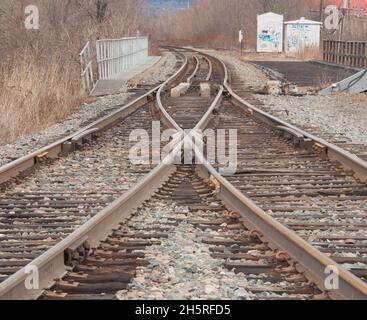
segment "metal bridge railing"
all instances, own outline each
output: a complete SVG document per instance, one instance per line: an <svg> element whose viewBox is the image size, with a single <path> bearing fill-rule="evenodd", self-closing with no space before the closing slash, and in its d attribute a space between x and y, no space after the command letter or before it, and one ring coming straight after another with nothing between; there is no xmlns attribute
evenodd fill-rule
<svg viewBox="0 0 367 320"><path fill-rule="evenodd" d="M143 62L148 56L148 37L129 37L131 38L97 40L97 60L100 79L109 79L113 78L124 71L126 71Z"/></svg>
<svg viewBox="0 0 367 320"><path fill-rule="evenodd" d="M82 83L83 87L88 93L91 92L94 87L95 83L94 80L92 62L92 55L91 51L90 42L88 42L83 49L80 54L80 62L82 71L81 73Z"/></svg>

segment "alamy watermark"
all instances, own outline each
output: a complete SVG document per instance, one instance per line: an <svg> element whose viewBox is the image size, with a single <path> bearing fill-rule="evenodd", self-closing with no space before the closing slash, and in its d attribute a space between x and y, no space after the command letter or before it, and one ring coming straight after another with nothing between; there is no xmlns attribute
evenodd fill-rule
<svg viewBox="0 0 367 320"><path fill-rule="evenodd" d="M37 30L40 28L40 24L39 9L36 5L29 5L25 7L25 17L24 24L26 29L29 30Z"/></svg>
<svg viewBox="0 0 367 320"><path fill-rule="evenodd" d="M330 5L325 8L325 13L327 16L324 22L324 25L326 29L330 30L334 30L338 29L340 21L341 16L341 12L337 5Z"/></svg>
<svg viewBox="0 0 367 320"><path fill-rule="evenodd" d="M39 270L37 266L31 265L27 265L25 268L25 274L27 275L25 281L25 288L28 290L39 290L40 288Z"/></svg>
<svg viewBox="0 0 367 320"><path fill-rule="evenodd" d="M198 130L184 130L183 132L173 129L169 129L161 132L161 125L159 121L152 122L152 136L148 131L141 129L133 130L130 135L130 143L135 144L130 148L129 157L130 162L135 165L147 165L149 164L158 165L163 162L177 164L183 164L187 165L208 163L219 166L219 172L223 175L233 175L237 170L237 129L232 129L228 130L220 129L216 130L212 129L208 129L204 131Z"/></svg>
<svg viewBox="0 0 367 320"><path fill-rule="evenodd" d="M339 269L338 267L334 265L331 265L326 268L324 273L328 276L325 279L324 285L327 290L331 291L340 289L339 282Z"/></svg>
<svg viewBox="0 0 367 320"><path fill-rule="evenodd" d="M34 5L27 5L24 10L25 16L24 25L27 30L38 30L40 27L40 19L39 10L38 6ZM336 5L328 5L325 9L325 13L327 16L325 19L324 24L325 28L329 30L334 30L338 29L340 21L342 14L341 9Z"/></svg>

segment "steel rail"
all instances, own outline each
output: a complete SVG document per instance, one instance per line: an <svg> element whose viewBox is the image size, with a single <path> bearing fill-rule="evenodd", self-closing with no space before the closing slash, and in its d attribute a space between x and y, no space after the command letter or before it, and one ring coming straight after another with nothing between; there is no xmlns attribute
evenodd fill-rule
<svg viewBox="0 0 367 320"><path fill-rule="evenodd" d="M167 45L164 45L163 48L171 49L172 50L176 50L183 49L187 51L190 51L195 53L199 53L205 57L210 61L210 59L213 59L217 61L223 67L224 75L223 85L224 85L225 87L228 82L229 77L228 72L228 70L223 61L201 50L198 50L191 47L183 47ZM212 63L210 63L211 68L212 67Z"/></svg>
<svg viewBox="0 0 367 320"><path fill-rule="evenodd" d="M148 103L154 94L164 85L173 81L184 71L187 66L187 59L185 58L182 65L178 71L165 82L147 92L126 105L106 116L92 123L72 134L53 143L41 148L18 159L0 167L0 185L19 175L21 173L34 167L38 164L41 157L46 157L50 159L55 159L61 154L69 153L72 149L70 146L75 142L77 137L87 138L86 132L91 132L90 136L106 130L118 123Z"/></svg>
<svg viewBox="0 0 367 320"><path fill-rule="evenodd" d="M196 60L196 65L194 70L192 74L187 78L187 82L191 84L198 71L200 66L200 62L198 58L196 57L198 56L194 56L195 62Z"/></svg>
<svg viewBox="0 0 367 320"><path fill-rule="evenodd" d="M259 231L263 239L270 244L272 248L285 250L291 259L300 263L297 267L298 271L305 273L308 278L316 283L320 288L329 293L330 297L335 299L352 300L367 300L367 285L361 280L345 269L340 265L315 248L300 237L296 233L285 226L269 215L222 176L213 167L205 158L202 152L193 144L191 139L186 140L191 144L199 163L198 168L199 176L205 179L214 178L220 185L217 195L223 202L227 208L240 214L243 219L246 226ZM325 287L325 281L328 275L327 270L335 272L337 269L339 280L339 289L331 291ZM202 123L209 123L210 119L202 119ZM196 128L204 131L205 127ZM207 113L206 117L210 117L211 113Z"/></svg>
<svg viewBox="0 0 367 320"><path fill-rule="evenodd" d="M245 224L259 231L264 239L270 243L275 248L285 250L291 258L300 263L297 267L299 271L304 273L321 288L325 291L329 290L325 286L325 280L327 276L326 270L338 270L339 284L339 290L329 291L330 298L339 299L367 300L367 285L361 280L301 238L293 231L288 228L269 215L230 183L230 182L220 175L206 159L203 154L192 141L196 131L205 129L206 124L210 123L215 105L221 99L216 99L212 105L196 127L189 135L185 136L185 143L191 145L200 164L198 167L199 175L204 178L214 177L220 184L219 194L218 195L227 207L239 213L244 220ZM211 57L221 62L225 69L227 69L224 63L216 57ZM228 76L223 83L228 88L227 82ZM162 105L160 108L164 109Z"/></svg>
<svg viewBox="0 0 367 320"><path fill-rule="evenodd" d="M328 291L330 296L336 299L340 299L367 300L367 284L355 276L350 272L302 239L296 233L280 223L274 218L270 216L263 210L236 188L226 179L220 175L206 159L196 145L192 144L194 150L197 157L202 164L198 166L201 177L205 178L214 177L220 184L219 196L223 202L228 207L239 213L243 218L246 224L259 231L263 237L275 247L286 251L289 256L302 265L297 267L307 275L309 279L313 281L326 291L328 290L325 286L325 280L327 276L326 270L331 270L331 267L335 267L338 271L339 281L339 290ZM298 129L289 125L285 122L281 121L279 124L291 129ZM211 119L201 119L200 124L209 123ZM226 82L224 85L231 94L230 88ZM204 117L211 117L213 114L208 112ZM268 116L266 113L262 112L262 116ZM226 68L225 64L222 62L223 66ZM211 57L218 60L217 57Z"/></svg>
<svg viewBox="0 0 367 320"><path fill-rule="evenodd" d="M367 162L352 153L341 148L334 144L313 135L299 128L265 112L259 109L240 97L231 89L229 85L224 85L230 95L242 108L246 108L246 111L251 113L256 118L261 120L276 129L279 126L299 133L304 137L304 141L307 140L324 148L325 155L332 161L335 160L339 162L348 170L352 170L359 179L363 181L367 181Z"/></svg>
<svg viewBox="0 0 367 320"><path fill-rule="evenodd" d="M229 77L228 70L224 62L216 57L205 52L204 51L195 49L191 47L180 47L170 46L166 46L164 47L169 48L184 49L186 50L199 53L208 58L208 57L217 61L223 67L224 75L223 85L225 88L228 84L228 81Z"/></svg>
<svg viewBox="0 0 367 320"><path fill-rule="evenodd" d="M213 115L213 111L217 108L221 101L223 96L224 88L221 84L220 89L217 94L212 103L203 117L189 135L185 135L184 131L171 116L166 110L163 105L161 96L164 88L168 83L164 83L157 93L157 102L158 110L160 113L162 118L162 122L163 122L170 128L176 129L181 135L184 135L185 139L190 139L195 135L197 131L205 129L210 121L210 117ZM228 77L228 73L224 64L222 64L224 75L223 85L227 82ZM183 48L169 46L168 48L177 48L181 49Z"/></svg>
<svg viewBox="0 0 367 320"><path fill-rule="evenodd" d="M204 56L204 57L207 62L209 66L209 69L208 74L206 78L206 81L210 81L212 76L213 70L213 68L211 60L206 56Z"/></svg>
<svg viewBox="0 0 367 320"><path fill-rule="evenodd" d="M198 150L196 145L192 145L197 156L203 160L203 164L199 165L199 171L202 176L207 177L211 174L220 184L219 195L228 207L234 209L241 214L245 221L261 232L264 237L277 247L287 250L288 254L297 261L301 263L305 269L304 271L313 279L318 279L317 282L323 288L322 283L325 277L324 275L325 267L329 267L333 265L338 267L340 279L340 289L329 293L334 297L346 299L366 299L367 295L366 285L360 280L334 262L300 238L295 233L284 226L268 215L248 198L246 197L217 172L209 163L205 161L204 155ZM126 198L132 199L130 203L136 207L136 197L140 199L149 191L153 192L148 184L159 176L161 181L165 180L161 174L162 166L166 168L164 172L168 173L167 164L162 164L150 173L144 180L145 186L139 185L122 197L126 202ZM97 221L91 221L77 231L78 240L74 234L73 241L79 244L84 235L93 231L91 243L98 242L95 237L95 230ZM209 123L213 113L209 111L214 109L221 99L217 96L208 111L195 128L196 129L203 129ZM167 122L170 122L172 127L180 128L164 109L162 103L158 103L162 115L167 118ZM21 279L17 279L20 286L24 286L25 275L20 273L16 273ZM106 217L102 217L102 213L98 215L98 225L101 225ZM111 219L109 223L117 223L118 218L110 214ZM59 250L65 249L66 242L59 243ZM6 281L8 284L16 280L15 275ZM182 143L179 143L174 152L178 151L182 147ZM10 295L10 297L18 298L17 291L12 291L15 295ZM119 205L117 200L113 205L121 211ZM53 265L49 265L47 270L52 270ZM170 165L170 169L174 171L174 166ZM0 287L0 297L2 287L3 283ZM181 128L179 132L184 132ZM103 214L107 215L106 210Z"/></svg>
<svg viewBox="0 0 367 320"><path fill-rule="evenodd" d="M361 280L301 238L295 233L269 215L258 206L250 199L244 195L214 169L209 162L204 162L198 166L199 175L203 178L213 177L219 182L220 186L218 196L228 208L240 214L243 219L246 226L259 231L264 239L271 244L273 248L282 249L295 261L299 262L302 266L297 266L298 271L305 273L309 279L313 281L322 289L329 293L330 296L335 299L356 300L367 300L367 285ZM325 286L325 281L328 275L326 270L338 270L339 284L339 289L330 291ZM200 157L200 151L195 149L196 155Z"/></svg>
<svg viewBox="0 0 367 320"><path fill-rule="evenodd" d="M118 227L120 223L126 219L147 200L152 196L161 185L167 181L176 168L172 163L170 159L174 158L169 154L170 160L166 160L154 169L138 184L107 207L66 238L27 265L16 273L0 284L0 300L30 300L39 298L43 291L55 284L55 279L61 278L68 272L64 258L65 253L70 247L73 250L85 248L95 248L110 234L111 230ZM26 285L28 275L28 270L34 270L35 268L38 272L39 288L27 288ZM177 152L182 148L182 141L173 152Z"/></svg>
<svg viewBox="0 0 367 320"><path fill-rule="evenodd" d="M173 128L177 130L180 133L182 129L180 127L173 119L165 109L163 106L162 99L162 94L164 89L168 86L170 82L166 80L161 86L157 92L156 99L156 100L158 107L158 111L160 111L161 115L161 121L169 128ZM184 63L187 67L188 61L188 60L186 56L184 56L185 61L184 62Z"/></svg>
<svg viewBox="0 0 367 320"><path fill-rule="evenodd" d="M107 129L117 122L118 122L130 115L148 102L148 97L150 96L160 88L156 87L127 105L107 116L87 126L68 136L42 148L5 165L0 168L0 184L4 183L17 176L21 173L35 166L38 162L39 157L47 153L47 157L51 159L56 158L62 153L69 152L68 143L71 143L74 138L82 135L89 130L98 129L99 132Z"/></svg>
<svg viewBox="0 0 367 320"><path fill-rule="evenodd" d="M217 109L220 104L222 100L224 91L224 87L221 85L217 95L209 108L202 118L193 130L195 132L201 131L206 129L208 126L210 122L215 110Z"/></svg>
<svg viewBox="0 0 367 320"><path fill-rule="evenodd" d="M181 137L176 137L180 140L174 150L165 158L163 162L154 169L139 183L67 237L23 268L0 284L0 300L24 300L37 299L45 289L49 288L55 283L55 279L63 277L67 271L67 267L65 264L65 251L71 248L81 250L95 247L108 236L112 229L116 228L122 221L130 216L142 203L150 198L156 191L171 175L177 168L172 164L177 153L181 150L183 143ZM29 270L37 269L37 277L39 281L38 287L29 289L26 285L29 274ZM172 82L184 72L187 66L187 59L185 58L181 67L176 73L159 86L158 91L166 85ZM85 131L81 131L71 137L82 134ZM105 117L105 121L111 117ZM90 125L90 129L96 126Z"/></svg>
<svg viewBox="0 0 367 320"><path fill-rule="evenodd" d="M228 83L228 69L225 67L227 76L224 85L230 96L241 108L246 108L245 111L274 128L276 129L281 127L284 132L285 127L290 132L295 132L295 138L298 139L300 134L304 137L303 142L316 144L320 147L324 148L325 155L332 161L335 160L341 163L347 170L351 170L355 173L357 177L363 181L367 181L367 162L352 153L341 148L336 145L316 136L313 135L287 122L269 114L261 110L243 99L235 93ZM198 52L215 59L225 66L225 63L216 57L208 53L201 50L195 50L194 48L186 47L184 48L194 52Z"/></svg>

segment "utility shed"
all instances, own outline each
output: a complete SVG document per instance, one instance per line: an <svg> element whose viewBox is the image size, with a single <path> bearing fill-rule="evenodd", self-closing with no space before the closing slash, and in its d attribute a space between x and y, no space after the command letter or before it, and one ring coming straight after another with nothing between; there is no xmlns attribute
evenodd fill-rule
<svg viewBox="0 0 367 320"><path fill-rule="evenodd" d="M283 27L284 19L283 15L280 15L270 12L257 16L257 52L275 52L279 53L283 51Z"/></svg>
<svg viewBox="0 0 367 320"><path fill-rule="evenodd" d="M288 53L293 53L302 51L307 48L319 50L320 46L320 39L321 29L322 23L317 21L308 20L303 17L301 19L292 21L285 22L285 51Z"/></svg>

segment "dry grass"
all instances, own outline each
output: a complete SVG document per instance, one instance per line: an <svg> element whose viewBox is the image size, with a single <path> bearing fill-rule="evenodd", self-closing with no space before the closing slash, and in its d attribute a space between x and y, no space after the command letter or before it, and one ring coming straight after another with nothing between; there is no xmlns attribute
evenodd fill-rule
<svg viewBox="0 0 367 320"><path fill-rule="evenodd" d="M313 19L318 15L310 12L319 9L320 0L257 0L198 0L192 2L192 6L188 9L177 12L171 12L165 13L156 20L152 28L158 41L166 42L174 44L178 43L213 48L230 49L233 47L238 47L238 33L240 29L245 30L245 45L246 49L250 49L255 48L257 37L257 15L270 11L284 14L286 19L290 20L304 16Z"/></svg>
<svg viewBox="0 0 367 320"><path fill-rule="evenodd" d="M331 85L332 81L327 75L323 74L322 74L320 75L319 75L315 82L314 90L317 92L324 89L329 87Z"/></svg>
<svg viewBox="0 0 367 320"><path fill-rule="evenodd" d="M135 35L139 29L144 32L141 26L143 0L104 0L107 4L107 9L102 19L98 11L95 0L24 0L0 2L0 54L2 58L0 62L0 143L9 143L23 135L35 132L62 120L76 110L81 103L89 99L82 89L81 85L79 59L78 54L88 40L94 43L97 38L111 37L112 38ZM29 3L36 4L40 11L40 30L25 31L23 21L24 6Z"/></svg>
<svg viewBox="0 0 367 320"><path fill-rule="evenodd" d="M320 49L313 46L309 46L304 48L303 49L293 55L298 59L303 61L318 60L322 60L322 54Z"/></svg>
<svg viewBox="0 0 367 320"><path fill-rule="evenodd" d="M151 42L150 40L149 47L149 55L152 56L158 56L159 54L159 47L158 43L154 42Z"/></svg>
<svg viewBox="0 0 367 320"><path fill-rule="evenodd" d="M27 58L18 63L16 67L4 74L4 80L0 89L0 110L1 114L0 123L0 140L4 142L9 142L25 134L37 131L63 119L71 113L76 110L78 105L86 99L86 95L75 81L75 66L61 63L57 58L52 58L49 63L41 65L34 59L28 60L32 56L27 55Z"/></svg>

